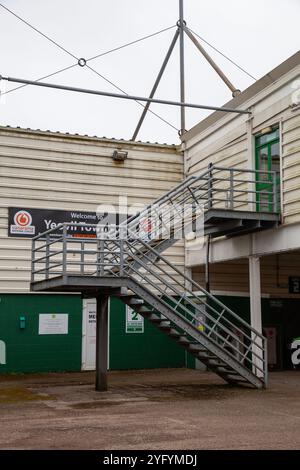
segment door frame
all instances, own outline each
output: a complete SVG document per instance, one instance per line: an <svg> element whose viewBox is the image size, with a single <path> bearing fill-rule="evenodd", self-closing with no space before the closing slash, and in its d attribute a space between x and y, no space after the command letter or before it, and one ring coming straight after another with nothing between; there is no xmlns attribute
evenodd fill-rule
<svg viewBox="0 0 300 470"><path fill-rule="evenodd" d="M87 364L88 350L87 322L88 312L88 305L89 301L94 300L95 303L97 299L91 298L85 298L82 302L82 347L81 366L81 370L88 371L95 370L96 364L96 355L95 357L95 366L90 366ZM110 347L110 299L109 297L108 306L108 344L107 346L108 350L107 361L107 368L109 371L110 361L110 353L109 355ZM96 354L96 350L95 353Z"/></svg>
<svg viewBox="0 0 300 470"><path fill-rule="evenodd" d="M278 188L277 194L279 195L279 199L277 202L277 212L281 213L281 153L280 127L274 127L270 133L270 134L278 130L279 135L275 138L263 144L258 145L258 139L264 135L268 134L261 134L255 135L255 169L258 170L260 169L260 165L259 154L261 149L267 148L268 159L267 166L268 166L267 171L272 171L272 163L271 148L273 144L278 144L279 150L279 160L280 169L276 177L276 185ZM265 189L265 190L269 190L270 186L273 188L273 175L269 173L268 179L266 183L262 182L256 182L256 211L261 212L260 192ZM268 208L267 212L273 212L273 200L274 196L273 191L266 191L269 193L268 198ZM259 174L256 174L256 181L260 180L259 179Z"/></svg>

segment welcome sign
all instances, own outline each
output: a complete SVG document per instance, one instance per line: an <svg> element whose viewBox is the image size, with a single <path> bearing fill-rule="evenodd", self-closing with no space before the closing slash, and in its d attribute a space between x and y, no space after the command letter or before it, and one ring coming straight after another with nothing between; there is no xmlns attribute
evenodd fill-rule
<svg viewBox="0 0 300 470"><path fill-rule="evenodd" d="M53 230L52 235L60 235L62 228L57 226L62 223L79 224L77 225L70 225L67 230L68 234L75 237L96 237L96 228L88 225L96 225L101 222L101 225L119 224L119 214L114 214L78 211L55 210L41 209L36 209L21 207L10 207L8 211L8 237L15 237L31 238L51 229Z"/></svg>

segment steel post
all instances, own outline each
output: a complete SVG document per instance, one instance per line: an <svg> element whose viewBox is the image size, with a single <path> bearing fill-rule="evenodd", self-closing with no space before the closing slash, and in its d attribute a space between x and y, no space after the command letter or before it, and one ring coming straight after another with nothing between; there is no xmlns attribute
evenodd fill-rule
<svg viewBox="0 0 300 470"><path fill-rule="evenodd" d="M213 185L212 176L213 164L211 163L209 163L208 168L208 192L207 190L208 196L208 210L212 209L213 203Z"/></svg>
<svg viewBox="0 0 300 470"><path fill-rule="evenodd" d="M173 51L179 35L180 33L178 27L175 34L167 53L162 65L155 82L153 87L150 93L149 98L153 98L157 89L164 72L169 61L171 55ZM150 106L151 102L149 100L145 106L141 116L134 133L131 140L135 141L142 125L146 115Z"/></svg>
<svg viewBox="0 0 300 470"><path fill-rule="evenodd" d="M252 362L253 372L259 377L263 376L261 370L264 369L263 342L261 337L256 338L258 332L260 336L262 332L261 298L261 286L260 263L260 258L256 256L249 256L249 276L250 298L250 312L251 326L257 333L251 332L252 342L251 346L252 352ZM258 366L258 370L256 366Z"/></svg>
<svg viewBox="0 0 300 470"><path fill-rule="evenodd" d="M35 279L34 273L35 269L35 254L36 246L35 239L32 239L32 245L31 262L31 283L33 283Z"/></svg>
<svg viewBox="0 0 300 470"><path fill-rule="evenodd" d="M46 279L49 279L49 275L50 261L50 247L49 242L50 244L50 239L49 234L47 234L46 239L46 250L45 257L46 255L45 263L45 267L46 271L45 276Z"/></svg>
<svg viewBox="0 0 300 470"><path fill-rule="evenodd" d="M183 25L184 31L194 44L200 52L205 58L232 92L232 96L234 97L241 93L239 89L238 89L234 86L223 72L213 60L200 43L195 37L191 31L184 25L184 27Z"/></svg>
<svg viewBox="0 0 300 470"><path fill-rule="evenodd" d="M96 320L96 378L95 391L107 391L107 375L108 353L108 305L109 295L97 295Z"/></svg>
<svg viewBox="0 0 300 470"><path fill-rule="evenodd" d="M234 208L234 169L230 168L232 169L229 169L230 175L230 209L233 210Z"/></svg>
<svg viewBox="0 0 300 470"><path fill-rule="evenodd" d="M274 213L278 212L277 211L277 176L276 170L272 172L273 192L273 208L272 208Z"/></svg>
<svg viewBox="0 0 300 470"><path fill-rule="evenodd" d="M178 25L180 30L180 100L183 104L185 101L185 73L184 40L184 15L183 0L179 0L179 21ZM180 136L185 132L185 108L181 107L181 119Z"/></svg>
<svg viewBox="0 0 300 470"><path fill-rule="evenodd" d="M67 225L65 224L63 224L63 232L62 247L63 251L62 255L62 273L64 277L67 273Z"/></svg>

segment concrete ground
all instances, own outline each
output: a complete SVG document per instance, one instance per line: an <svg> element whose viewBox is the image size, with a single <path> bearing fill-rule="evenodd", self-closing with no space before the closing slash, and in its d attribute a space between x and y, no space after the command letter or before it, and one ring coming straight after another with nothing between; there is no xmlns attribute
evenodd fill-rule
<svg viewBox="0 0 300 470"><path fill-rule="evenodd" d="M94 392L94 374L89 372L78 373L0 376L0 449L120 449L125 450L148 449L152 450L191 449L300 449L300 371L271 373L269 389L263 391L233 388L211 373L180 369L166 370L109 372L109 392Z"/></svg>

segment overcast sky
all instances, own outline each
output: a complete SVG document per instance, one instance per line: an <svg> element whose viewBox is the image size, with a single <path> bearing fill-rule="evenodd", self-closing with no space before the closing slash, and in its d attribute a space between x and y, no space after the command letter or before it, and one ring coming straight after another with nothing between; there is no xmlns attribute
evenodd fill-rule
<svg viewBox="0 0 300 470"><path fill-rule="evenodd" d="M128 42L176 24L178 17L178 0L0 0L3 4L54 40L77 57L88 58ZM299 49L300 0L185 0L185 18L188 26L234 60L258 79ZM130 139L143 108L134 102L28 86L7 95L5 101L0 104L0 124L110 137ZM75 63L74 59L42 37L2 8L0 8L1 67L0 74L34 80ZM176 28L122 50L91 61L89 65L128 93L143 96L148 96ZM231 98L231 93L186 37L186 100L190 102L220 106ZM114 92L114 88L90 70L77 66L44 81ZM178 136L176 131L149 113L138 137L142 141L178 143ZM155 97L179 101L179 50L177 46ZM205 45L210 54L223 69L237 88L244 89L252 84L253 80ZM178 108L153 104L152 109L179 129L180 113ZM208 113L199 110L187 110L187 128L191 128ZM8 83L7 90L17 85Z"/></svg>

